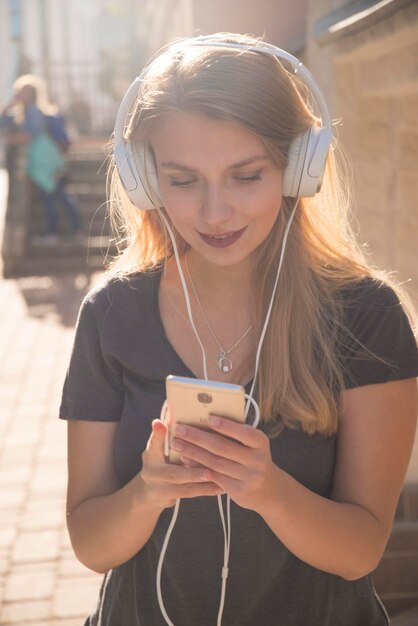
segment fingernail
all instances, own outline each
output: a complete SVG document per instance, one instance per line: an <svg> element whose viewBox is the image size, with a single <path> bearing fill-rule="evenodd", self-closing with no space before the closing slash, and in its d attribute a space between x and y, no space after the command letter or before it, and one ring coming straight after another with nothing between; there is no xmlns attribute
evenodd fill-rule
<svg viewBox="0 0 418 626"><path fill-rule="evenodd" d="M219 426L221 422L220 418L217 416L211 415L210 417L209 415L208 423L213 426Z"/></svg>
<svg viewBox="0 0 418 626"><path fill-rule="evenodd" d="M186 433L186 428L185 426L181 424L177 424L175 428L175 433L178 435L185 435Z"/></svg>

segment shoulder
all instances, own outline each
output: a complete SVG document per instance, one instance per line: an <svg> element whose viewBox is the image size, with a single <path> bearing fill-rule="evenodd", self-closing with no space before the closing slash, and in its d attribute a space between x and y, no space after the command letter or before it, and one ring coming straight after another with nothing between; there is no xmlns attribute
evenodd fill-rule
<svg viewBox="0 0 418 626"><path fill-rule="evenodd" d="M343 306L344 310L351 313L356 312L360 313L363 310L370 310L377 306L379 309L397 306L401 304L393 288L381 280L370 277L366 277L339 290L338 295L339 299Z"/></svg>
<svg viewBox="0 0 418 626"><path fill-rule="evenodd" d="M356 335L362 330L382 328L382 322L385 321L385 327L387 331L392 324L404 320L407 324L407 319L403 309L402 304L393 288L382 281L371 277L367 277L340 290L337 298L342 308L344 320L347 330L352 332Z"/></svg>
<svg viewBox="0 0 418 626"><path fill-rule="evenodd" d="M348 387L418 376L418 353L416 341L408 318L397 294L391 286L377 279L369 277L341 289L338 294L338 300L342 307L343 315L343 327L340 334L339 352L346 371L346 379Z"/></svg>
<svg viewBox="0 0 418 626"><path fill-rule="evenodd" d="M367 277L342 289L339 293L339 301L342 306L344 321L347 331L360 340L363 341L370 337L375 337L382 341L386 335L388 341L396 339L393 333L412 335L412 329L400 299L394 289L386 283L378 279Z"/></svg>
<svg viewBox="0 0 418 626"><path fill-rule="evenodd" d="M82 302L81 307L81 312L88 311L95 317L98 322L102 321L111 314L118 314L125 315L134 309L148 307L152 303L155 292L158 288L158 284L161 272L156 270L151 272L138 272L122 277L111 275L104 275L94 287L87 293Z"/></svg>

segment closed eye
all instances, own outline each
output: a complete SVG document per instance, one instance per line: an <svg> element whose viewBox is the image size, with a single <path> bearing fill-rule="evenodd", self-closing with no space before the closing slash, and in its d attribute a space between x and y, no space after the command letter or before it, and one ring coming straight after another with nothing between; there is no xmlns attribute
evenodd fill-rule
<svg viewBox="0 0 418 626"><path fill-rule="evenodd" d="M248 176L236 176L233 178L239 182L239 183L244 184L262 180L260 174L254 174L256 175Z"/></svg>
<svg viewBox="0 0 418 626"><path fill-rule="evenodd" d="M171 180L170 182L170 186L185 188L196 182L196 179L192 179L190 180L183 181L175 180Z"/></svg>

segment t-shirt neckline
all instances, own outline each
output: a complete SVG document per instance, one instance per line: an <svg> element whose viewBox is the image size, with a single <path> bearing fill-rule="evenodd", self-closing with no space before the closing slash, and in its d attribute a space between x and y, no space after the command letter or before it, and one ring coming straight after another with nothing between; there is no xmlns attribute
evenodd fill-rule
<svg viewBox="0 0 418 626"><path fill-rule="evenodd" d="M159 308L159 290L162 276L164 269L162 268L157 272L155 274L155 278L152 285L152 294L154 318L161 338L167 350L184 372L184 375L190 378L198 379L198 377L184 362L168 338L163 325ZM248 394L252 384L253 379L251 379L243 386Z"/></svg>

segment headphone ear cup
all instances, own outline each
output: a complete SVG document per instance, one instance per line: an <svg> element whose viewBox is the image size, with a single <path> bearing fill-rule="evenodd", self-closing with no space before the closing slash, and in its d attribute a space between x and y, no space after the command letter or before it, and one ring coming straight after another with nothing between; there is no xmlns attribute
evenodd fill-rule
<svg viewBox="0 0 418 626"><path fill-rule="evenodd" d="M312 197L320 190L331 140L331 129L313 126L303 134L296 137L291 143L288 154L288 164L283 174L283 195L290 197Z"/></svg>
<svg viewBox="0 0 418 626"><path fill-rule="evenodd" d="M149 204L151 204L151 208L159 207L163 206L159 186L157 170L154 156L148 145L144 144L134 145L129 142L129 147L132 153L133 161L135 165L136 177L138 181L138 190L141 194L141 198L145 196Z"/></svg>
<svg viewBox="0 0 418 626"><path fill-rule="evenodd" d="M305 163L309 141L311 134L311 130L309 129L302 134L295 137L290 145L287 157L288 162L283 174L283 196L288 197L297 197L301 195L299 191Z"/></svg>
<svg viewBox="0 0 418 626"><path fill-rule="evenodd" d="M143 145L134 148L132 143L128 141L116 145L114 151L115 161L121 181L130 200L137 208L145 210L153 209L162 205L159 189L158 180L154 157L150 150Z"/></svg>

